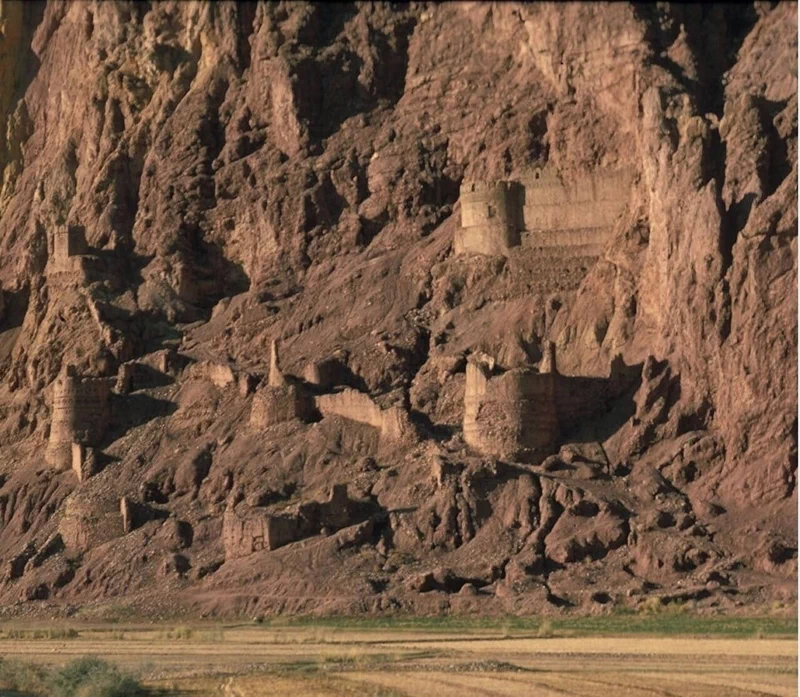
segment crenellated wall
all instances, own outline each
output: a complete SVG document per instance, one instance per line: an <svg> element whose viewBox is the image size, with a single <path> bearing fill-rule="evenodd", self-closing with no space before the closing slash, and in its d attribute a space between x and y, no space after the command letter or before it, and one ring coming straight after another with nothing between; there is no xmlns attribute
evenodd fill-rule
<svg viewBox="0 0 800 697"><path fill-rule="evenodd" d="M73 461L72 444L97 445L104 435L110 419L109 400L113 379L84 377L78 375L73 366L66 366L55 382L53 388L52 417L49 440L46 452L46 461L57 469L71 468Z"/></svg>

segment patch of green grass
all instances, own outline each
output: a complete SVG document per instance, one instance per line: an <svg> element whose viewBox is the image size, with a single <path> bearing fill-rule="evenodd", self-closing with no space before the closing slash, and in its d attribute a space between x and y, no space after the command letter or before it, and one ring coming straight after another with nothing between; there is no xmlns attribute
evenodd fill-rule
<svg viewBox="0 0 800 697"><path fill-rule="evenodd" d="M277 627L309 627L345 630L402 631L422 631L434 633L452 633L486 631L499 631L506 637L514 633L536 633L549 623L546 633L564 636L619 635L639 634L717 636L736 638L750 638L757 633L764 637L797 637L798 617L698 615L685 605L670 603L664 604L658 600L659 610L651 612L617 612L600 616L562 616L553 618L531 617L497 617L477 618L448 616L436 617L395 616L389 617L303 617L267 619L260 625L266 629Z"/></svg>

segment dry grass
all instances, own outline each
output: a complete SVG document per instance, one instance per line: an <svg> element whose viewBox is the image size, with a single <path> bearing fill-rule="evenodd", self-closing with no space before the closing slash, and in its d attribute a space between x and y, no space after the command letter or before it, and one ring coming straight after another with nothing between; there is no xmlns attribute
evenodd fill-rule
<svg viewBox="0 0 800 697"><path fill-rule="evenodd" d="M244 625L222 627L208 624L175 627L86 625L78 628L71 639L47 639L40 628L36 641L5 641L0 648L6 657L43 665L58 665L89 653L142 676L146 684L178 696L269 697L397 697L433 694L439 697L473 694L491 697L534 695L642 695L667 694L709 697L720 695L789 697L797 694L797 638L756 638L753 631L745 638L668 636L572 636L555 622L542 621L526 632L507 622L474 631L431 632L418 629L390 630L335 627Z"/></svg>

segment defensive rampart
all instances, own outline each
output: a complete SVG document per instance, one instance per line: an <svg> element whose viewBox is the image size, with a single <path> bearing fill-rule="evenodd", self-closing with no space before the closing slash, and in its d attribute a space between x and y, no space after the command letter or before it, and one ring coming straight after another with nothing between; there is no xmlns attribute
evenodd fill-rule
<svg viewBox="0 0 800 697"><path fill-rule="evenodd" d="M582 256L599 254L607 240L616 219L626 206L629 199L632 182L631 173L627 170L600 169L569 181L563 180L551 166L535 169L517 181L473 182L462 185L461 194L462 228L456 233L454 244L456 253L507 254L510 249L521 246L532 248L578 248Z"/></svg>

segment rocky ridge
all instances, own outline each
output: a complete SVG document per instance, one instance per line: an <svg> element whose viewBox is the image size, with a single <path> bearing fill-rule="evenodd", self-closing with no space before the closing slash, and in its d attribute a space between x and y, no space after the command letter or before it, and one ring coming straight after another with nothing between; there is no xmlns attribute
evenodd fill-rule
<svg viewBox="0 0 800 697"><path fill-rule="evenodd" d="M148 614L179 607L190 613L357 612L598 612L657 596L714 610L796 603L797 547L797 5L457 4L370 5L86 2L5 3L0 27L0 87L0 601L8 612L73 612L76 607L125 602ZM546 162L565 182L612 167L633 172L630 197L598 259L578 265L534 257L455 254L452 240L461 222L460 185L470 181L516 180ZM605 409L562 434L554 454L528 462L483 455L465 444L462 432L467 363L483 352L506 372L539 363L552 341L562 375L606 378L613 364L623 378ZM46 461L59 375L66 366L110 384L106 433L79 453L79 477ZM60 264L57 245L86 240L78 261ZM283 382L273 384L269 347L279 339ZM264 394L271 395L261 421L250 414Z"/></svg>

